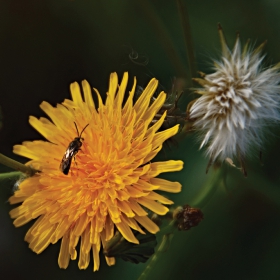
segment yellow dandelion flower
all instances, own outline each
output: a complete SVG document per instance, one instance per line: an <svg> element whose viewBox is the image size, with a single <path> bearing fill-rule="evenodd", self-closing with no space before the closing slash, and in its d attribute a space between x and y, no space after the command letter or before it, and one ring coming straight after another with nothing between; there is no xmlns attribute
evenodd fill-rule
<svg viewBox="0 0 280 280"><path fill-rule="evenodd" d="M166 94L162 91L150 106L150 100L159 83L156 79L152 79L137 101L133 104L136 80L125 103L123 101L129 75L125 73L119 87L117 74L113 73L110 77L109 90L104 104L99 93L94 89L98 99L99 107L95 108L90 86L87 81L82 81L83 99L78 83L73 83L70 87L72 100L67 100L53 108L48 102L44 102L39 106L52 119L30 117L29 123L49 141L28 141L14 147L14 153L32 159L28 163L41 172L23 181L10 200L11 204L22 202L22 204L10 212L16 228L32 220L37 219L28 231L25 238L32 250L39 254L50 244L62 239L58 263L61 268L67 268L70 259L77 259L76 247L80 239L80 247L78 267L86 270L90 261L91 249L94 261L94 271L99 269L99 252L102 245L112 238L116 228L128 242L139 243L133 233L132 229L144 234L142 227L154 234L160 229L147 215L149 210L160 215L167 214L168 208L162 204L172 204L173 202L154 191L158 190L176 193L181 191L181 184L155 177L161 173L179 171L183 166L183 161L150 162L161 149L164 141L178 132L178 125L161 132L157 132L164 120L166 113L155 124L151 124L154 117L164 103ZM80 131L86 126L81 138L82 144L72 164L68 175L64 175L59 166L66 149L77 136L77 132L74 122ZM108 265L114 265L115 258L106 258Z"/></svg>

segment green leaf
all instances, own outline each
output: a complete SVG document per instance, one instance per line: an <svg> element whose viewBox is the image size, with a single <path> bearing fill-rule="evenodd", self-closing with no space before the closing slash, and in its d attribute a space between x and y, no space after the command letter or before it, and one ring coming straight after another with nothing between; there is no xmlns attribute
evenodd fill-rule
<svg viewBox="0 0 280 280"><path fill-rule="evenodd" d="M123 259L124 261L128 261L136 264L140 263L144 263L154 254L157 243L155 235L148 232L144 235L139 233L135 231L134 233L135 237L139 240L139 244L131 243L124 239L118 231L113 238L108 242L104 248L103 253L108 257L115 257Z"/></svg>

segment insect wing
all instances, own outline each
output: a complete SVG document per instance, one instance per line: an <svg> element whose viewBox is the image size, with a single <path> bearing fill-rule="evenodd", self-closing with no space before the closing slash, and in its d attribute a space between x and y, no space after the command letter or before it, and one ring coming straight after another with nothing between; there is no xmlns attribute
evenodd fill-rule
<svg viewBox="0 0 280 280"><path fill-rule="evenodd" d="M75 140L74 139L69 145L62 159L60 166L60 170L66 175L68 175L70 169L73 156L75 156L79 149L80 145L79 145L80 143Z"/></svg>
<svg viewBox="0 0 280 280"><path fill-rule="evenodd" d="M71 166L72 158L65 159L65 157L64 157L61 162L60 166L60 170L66 175L68 175L69 171Z"/></svg>
<svg viewBox="0 0 280 280"><path fill-rule="evenodd" d="M62 159L60 166L60 170L66 175L68 175L71 166L72 158L77 154L80 149L82 145L82 141L80 140L84 140L81 136L83 132L89 124L86 125L83 129L79 135L79 133L78 128L75 122L74 122L77 132L78 137L75 138L69 145Z"/></svg>

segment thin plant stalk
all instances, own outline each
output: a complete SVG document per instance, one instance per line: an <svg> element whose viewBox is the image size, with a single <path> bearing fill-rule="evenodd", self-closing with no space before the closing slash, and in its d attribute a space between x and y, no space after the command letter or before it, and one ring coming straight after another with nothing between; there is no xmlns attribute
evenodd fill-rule
<svg viewBox="0 0 280 280"><path fill-rule="evenodd" d="M169 60L173 65L174 69L176 69L178 75L179 75L183 77L187 77L188 74L185 66L178 54L175 50L175 48L174 44L166 30L167 30L162 19L155 13L151 3L148 1L138 1L138 3L146 14L147 15L146 19L150 21L150 25L154 30L154 34L157 38L160 43L160 45L164 48L165 52L167 55Z"/></svg>
<svg viewBox="0 0 280 280"><path fill-rule="evenodd" d="M201 209L206 206L211 199L220 185L224 186L227 174L222 167L217 169L213 170L213 172L209 179L207 180L198 196L193 200L192 205L197 206ZM137 280L143 280L147 278L157 262L159 260L161 253L165 251L167 242L170 242L174 235L176 227L174 225L174 219L166 227L161 230L161 233L163 233L163 236L159 244L159 245L154 254L151 258L148 264Z"/></svg>
<svg viewBox="0 0 280 280"><path fill-rule="evenodd" d="M22 174L23 173L16 171L12 171L14 172L1 173L0 176L0 181L6 180L7 179L11 179L13 178L18 179Z"/></svg>
<svg viewBox="0 0 280 280"><path fill-rule="evenodd" d="M191 79L197 75L195 59L195 54L193 46L193 39L192 41L190 22L187 8L185 4L184 4L182 0L177 0L177 6L179 15L182 25L184 37L185 47L187 52L189 73L188 77L190 81L191 86L193 82Z"/></svg>
<svg viewBox="0 0 280 280"><path fill-rule="evenodd" d="M32 176L37 172L39 171L35 170L29 166L27 166L6 156L0 153L0 163L15 170L19 171L29 176Z"/></svg>
<svg viewBox="0 0 280 280"><path fill-rule="evenodd" d="M217 191L218 187L223 186L225 186L226 178L227 173L226 172L225 168L220 167L220 168L212 170L211 174L209 174L210 176L201 189L198 194L192 201L191 205L195 207L200 207L198 208L203 209L208 203Z"/></svg>
<svg viewBox="0 0 280 280"><path fill-rule="evenodd" d="M151 258L148 264L138 279L139 280L143 280L147 279L148 276L157 262L161 254L161 253L165 252L167 246L171 240L173 238L175 229L174 222L175 221L171 221L163 230L164 234L157 249Z"/></svg>

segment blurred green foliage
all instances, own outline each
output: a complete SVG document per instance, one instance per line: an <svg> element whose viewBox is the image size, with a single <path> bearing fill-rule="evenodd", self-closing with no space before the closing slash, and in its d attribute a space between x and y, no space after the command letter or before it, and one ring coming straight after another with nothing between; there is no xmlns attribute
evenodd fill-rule
<svg viewBox="0 0 280 280"><path fill-rule="evenodd" d="M12 154L12 146L25 140L43 139L28 123L28 115L43 116L38 105L44 100L54 105L69 97L69 83L86 79L96 88L105 94L110 72L117 71L120 75L128 70L131 78L136 75L139 85L144 86L153 75L159 79L162 87L167 90L171 88L172 77L191 78L182 76L188 72L183 30L175 1L145 0L140 1L52 0L39 1L33 0L0 0L0 36L0 102L5 122L0 133L0 152L19 160L26 161ZM244 179L242 173L229 167L226 187L219 187L213 197L203 209L204 219L199 226L187 232L178 232L153 269L149 279L277 279L280 274L280 227L279 223L280 207L280 161L279 128L274 127L268 135L263 152L264 167L260 163L256 154L248 163L248 178ZM253 43L259 44L268 39L266 62L274 64L280 60L280 2L275 0L195 1L183 1L188 8L196 60L196 68L207 73L211 72L212 58L218 58L220 54L217 22L222 24L229 46L233 45L238 30L244 43L249 37ZM59 244L51 246L38 256L28 249L28 244L22 239L31 224L15 229L8 213L11 208L7 201L12 192L13 182L0 187L0 221L1 225L0 252L0 275L9 275L9 279L107 279L137 279L147 264L132 264L119 259L114 267L108 267L102 257L100 271L92 273L92 261L87 271L79 271L76 261L72 261L67 270L60 270L57 264ZM190 136L183 139L178 145L163 151L159 158L183 159L185 163L183 172L164 175L170 179L179 180L183 185L182 193L169 195L177 205L192 204L212 175L204 173L208 161L199 150L195 137ZM136 65L128 57L133 50L149 58L147 66ZM179 106L184 109L188 101L195 97L187 90ZM1 172L10 170L1 166Z"/></svg>

